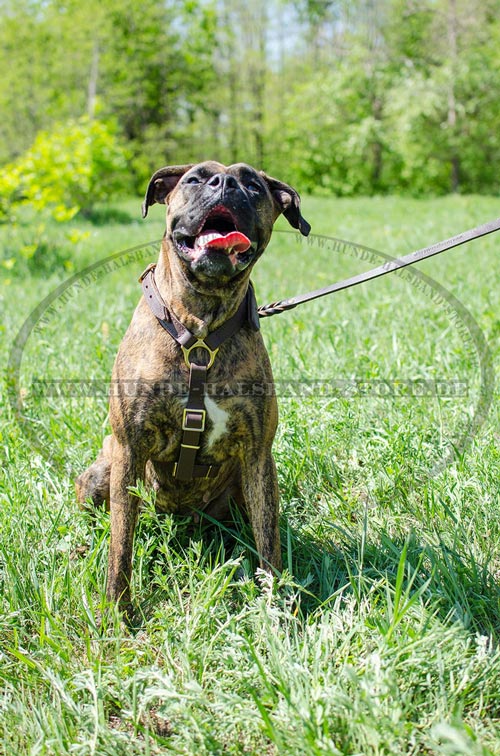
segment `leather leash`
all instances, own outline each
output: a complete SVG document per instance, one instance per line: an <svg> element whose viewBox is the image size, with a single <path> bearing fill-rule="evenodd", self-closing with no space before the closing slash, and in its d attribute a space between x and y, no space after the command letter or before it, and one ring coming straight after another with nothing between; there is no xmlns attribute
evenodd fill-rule
<svg viewBox="0 0 500 756"><path fill-rule="evenodd" d="M219 466L195 464L202 434L205 430L206 412L204 401L207 372L212 365L221 344L232 336L245 324L255 330L259 330L259 318L268 317L294 308L299 305L380 277L426 259L473 240L500 230L499 218L432 245L413 252L400 258L390 260L375 268L306 294L274 302L257 308L253 287L250 282L246 295L235 314L203 339L199 339L186 328L167 307L157 288L154 277L155 264L149 265L140 277L145 299L160 324L181 347L186 364L190 371L187 404L183 414L181 446L178 461L169 465L171 474L180 481L188 481L194 478L213 478L219 473ZM190 358L191 352L196 349L204 349L208 354L207 364L199 364Z"/></svg>
<svg viewBox="0 0 500 756"><path fill-rule="evenodd" d="M413 252L400 258L390 260L375 268L314 291L258 307L258 314L259 318L268 317L292 309L299 305L336 292L349 288L385 275L426 259L473 240L500 230L500 218L498 218L440 242Z"/></svg>

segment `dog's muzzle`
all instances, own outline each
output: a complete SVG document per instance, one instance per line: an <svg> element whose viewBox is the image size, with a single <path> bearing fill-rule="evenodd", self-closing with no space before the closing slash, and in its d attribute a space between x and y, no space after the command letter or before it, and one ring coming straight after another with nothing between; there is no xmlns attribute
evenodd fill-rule
<svg viewBox="0 0 500 756"><path fill-rule="evenodd" d="M203 256L217 254L225 256L231 263L233 267L244 265L251 256L253 245L248 236L238 229L237 222L230 210L220 205L213 208L204 219L194 234L190 234L181 226L175 229L173 233L173 240L179 252L192 263L196 263Z"/></svg>

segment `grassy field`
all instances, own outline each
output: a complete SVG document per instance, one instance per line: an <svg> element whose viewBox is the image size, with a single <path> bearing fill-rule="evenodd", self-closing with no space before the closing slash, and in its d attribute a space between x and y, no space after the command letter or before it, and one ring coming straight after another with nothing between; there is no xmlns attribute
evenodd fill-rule
<svg viewBox="0 0 500 756"><path fill-rule="evenodd" d="M257 572L251 534L243 522L228 530L156 514L147 496L135 543L133 596L143 615L143 625L128 633L116 617L106 617L101 628L109 528L107 514L99 513L95 524L74 506L73 478L93 459L107 430L105 390L117 346L140 294L137 278L154 252L119 267L98 267L23 325L37 305L70 276L116 252L162 237L163 210L154 207L147 222L139 221L139 201L128 201L69 226L70 232L49 228L47 245L33 262L13 262L20 238L26 246L31 230L0 229L3 252L1 344L3 365L10 365L2 389L0 508L0 752L7 755L234 754L483 756L500 753L500 471L498 390L492 381L500 363L500 235L489 237L420 265L421 274L387 277L261 323L279 387L280 427L275 446L281 489L283 558L286 569L278 586ZM497 198L331 200L305 197L302 207L315 232L398 256L499 215ZM306 291L374 265L359 248L337 247L322 237L301 244L282 222L254 275L259 304ZM49 388L77 386L81 394L61 396Z"/></svg>

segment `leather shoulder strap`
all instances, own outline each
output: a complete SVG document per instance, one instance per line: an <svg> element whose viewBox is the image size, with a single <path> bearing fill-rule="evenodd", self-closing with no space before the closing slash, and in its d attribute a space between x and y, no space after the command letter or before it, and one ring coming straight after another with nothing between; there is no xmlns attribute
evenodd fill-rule
<svg viewBox="0 0 500 756"><path fill-rule="evenodd" d="M144 271L139 280L142 286L144 297L152 312L163 327L179 345L187 349L197 342L198 338L193 334L170 312L157 287L154 276L155 264L151 264ZM254 330L258 330L260 326L254 290L252 284L250 283L246 294L235 314L216 329L208 334L204 341L211 350L217 350L222 343L231 337L246 323Z"/></svg>

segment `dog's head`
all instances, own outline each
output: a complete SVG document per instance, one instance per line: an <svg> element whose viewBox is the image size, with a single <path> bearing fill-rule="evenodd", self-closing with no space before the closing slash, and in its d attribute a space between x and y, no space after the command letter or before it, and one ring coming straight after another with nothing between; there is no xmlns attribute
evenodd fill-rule
<svg viewBox="0 0 500 756"><path fill-rule="evenodd" d="M242 163L226 167L218 162L208 161L196 165L168 166L156 172L150 180L142 208L145 218L149 207L156 202L167 204L167 241L185 267L197 278L228 281L252 266L267 246L275 219L282 213L292 226L307 236L311 228L300 212L300 197L292 187Z"/></svg>

